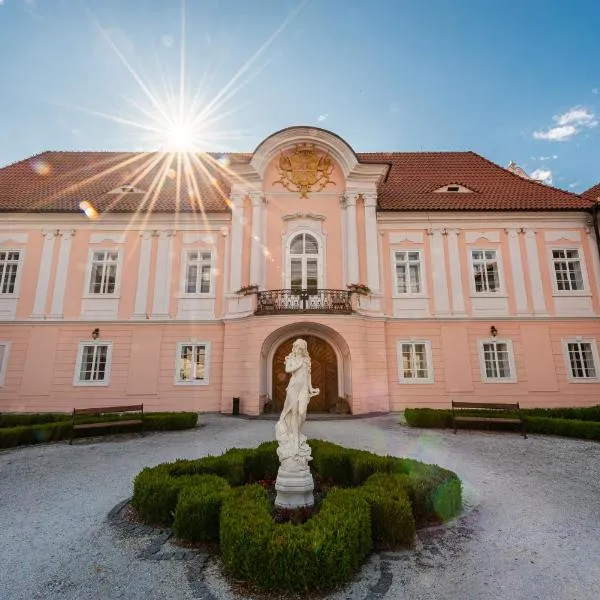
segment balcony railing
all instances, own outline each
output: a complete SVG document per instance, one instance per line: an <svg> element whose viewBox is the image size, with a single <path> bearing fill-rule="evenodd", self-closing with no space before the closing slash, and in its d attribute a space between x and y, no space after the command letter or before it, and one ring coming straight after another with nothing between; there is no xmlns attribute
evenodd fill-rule
<svg viewBox="0 0 600 600"><path fill-rule="evenodd" d="M280 289L261 291L257 293L257 302L255 314L260 315L303 313L348 314L353 312L351 301L350 292L346 290L325 289L303 290Z"/></svg>

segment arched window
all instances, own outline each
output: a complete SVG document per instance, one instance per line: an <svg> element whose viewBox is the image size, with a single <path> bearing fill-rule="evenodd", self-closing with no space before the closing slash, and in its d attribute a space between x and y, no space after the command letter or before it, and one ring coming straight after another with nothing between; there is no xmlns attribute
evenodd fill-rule
<svg viewBox="0 0 600 600"><path fill-rule="evenodd" d="M321 250L318 240L312 235L308 233L300 233L293 237L289 245L287 272L288 288L294 291L306 290L310 292L314 292L319 288L322 277L322 269Z"/></svg>

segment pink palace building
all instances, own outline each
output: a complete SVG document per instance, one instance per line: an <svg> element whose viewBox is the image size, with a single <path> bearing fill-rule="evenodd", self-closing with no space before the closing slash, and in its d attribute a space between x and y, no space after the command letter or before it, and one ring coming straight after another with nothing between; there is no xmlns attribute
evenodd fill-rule
<svg viewBox="0 0 600 600"><path fill-rule="evenodd" d="M74 407L143 403L147 410L231 411L236 397L242 413L253 415L282 406L287 380L282 364L294 338L306 338L311 356L313 385L322 391L311 403L310 410L332 412L350 409L355 414L395 411L408 407L449 407L450 400L517 401L526 407L581 406L600 402L600 263L597 213L598 186L579 196L531 180L514 163L505 169L472 152L357 152L335 133L313 127L293 127L271 134L249 154L188 154L105 152L46 152L0 169L0 411L69 411Z"/></svg>

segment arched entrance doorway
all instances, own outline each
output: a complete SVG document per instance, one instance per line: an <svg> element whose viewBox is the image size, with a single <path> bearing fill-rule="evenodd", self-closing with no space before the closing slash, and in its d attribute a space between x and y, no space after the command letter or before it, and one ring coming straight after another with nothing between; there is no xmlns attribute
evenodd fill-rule
<svg viewBox="0 0 600 600"><path fill-rule="evenodd" d="M330 344L322 338L312 335L302 335L301 337L306 340L311 361L312 386L320 389L320 394L312 398L308 407L308 412L329 412L334 409L338 400L338 367L336 353ZM284 369L285 358L291 351L293 342L300 336L294 336L281 343L274 353L272 368L272 403L275 411L281 411L285 400L286 389L290 376Z"/></svg>

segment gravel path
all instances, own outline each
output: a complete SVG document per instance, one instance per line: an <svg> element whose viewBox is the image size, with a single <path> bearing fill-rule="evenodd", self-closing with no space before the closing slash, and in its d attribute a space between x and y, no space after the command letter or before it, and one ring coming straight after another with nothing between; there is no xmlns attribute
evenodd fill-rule
<svg viewBox="0 0 600 600"><path fill-rule="evenodd" d="M329 597L333 600L426 599L454 600L509 599L598 600L600 589L600 443L536 436L527 439L508 433L418 431L396 424L397 416L364 419L307 422L306 434L351 446L433 462L456 471L463 481L467 503L465 514L449 526L421 531L415 551L372 555L355 582ZM150 434L143 438L117 436L101 440L28 447L0 452L0 596L2 600L40 599L83 600L225 599L234 597L221 575L217 561L178 550L156 531L125 532L106 518L113 508L131 495L131 480L143 467L178 458L217 454L232 446L253 446L273 437L273 422L203 415L203 427L187 432Z"/></svg>

